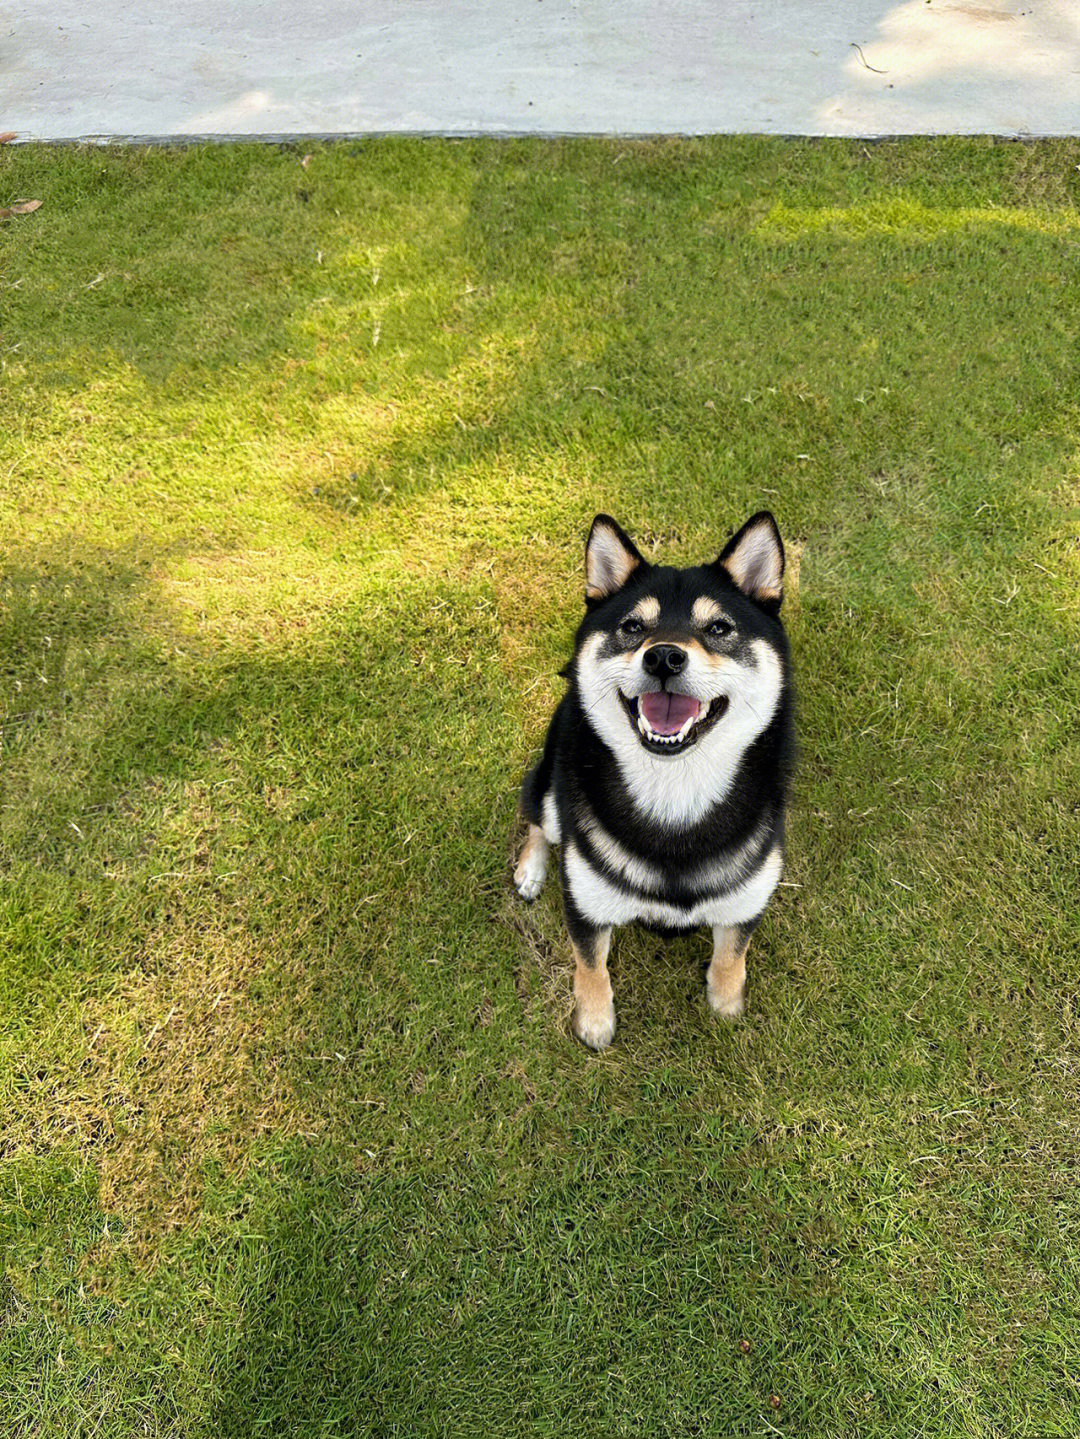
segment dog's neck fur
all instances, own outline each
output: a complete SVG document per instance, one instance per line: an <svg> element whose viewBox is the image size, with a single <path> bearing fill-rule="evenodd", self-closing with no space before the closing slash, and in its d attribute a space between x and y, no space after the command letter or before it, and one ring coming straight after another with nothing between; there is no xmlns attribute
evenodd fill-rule
<svg viewBox="0 0 1080 1439"><path fill-rule="evenodd" d="M747 831L764 818L776 839L783 826L786 778L790 766L791 720L789 696L784 689L767 724L743 746L733 740L719 749L720 763L702 764L702 755L653 756L628 735L629 744L618 754L589 723L579 690L573 682L568 697L574 711L573 732L575 757L569 769L586 805L608 830L618 834L639 856L680 866L716 854L746 839Z"/></svg>

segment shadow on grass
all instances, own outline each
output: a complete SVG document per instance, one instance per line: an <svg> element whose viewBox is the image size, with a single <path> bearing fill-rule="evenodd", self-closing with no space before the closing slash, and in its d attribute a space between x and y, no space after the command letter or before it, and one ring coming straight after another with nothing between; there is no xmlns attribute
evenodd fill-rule
<svg viewBox="0 0 1080 1439"><path fill-rule="evenodd" d="M204 1192L208 1173L253 1210L255 1228L276 1227L270 1253L247 1252L216 1298L240 1323L220 1340L237 1361L236 1375L221 1375L221 1422L231 1433L300 1402L325 1354L329 1384L349 1331L347 1306L364 1289L363 1194L385 1165L467 1164L468 1151L538 1103L536 1084L521 1061L521 1017L544 1023L540 976L522 970L499 914L506 898L505 843L514 808L502 753L515 745L497 669L498 629L489 583L402 582L393 611L375 623L361 605L311 652L291 657L199 652L142 565L100 554L73 567L46 561L5 571L14 734L4 761L5 1027L21 1051L8 1073L7 1159L75 1154L97 1168L102 1208L121 1212L128 1252L151 1265L164 1254L205 1257L216 1225ZM42 1293L24 1269L39 1241L15 1208L6 1259L28 1294ZM63 1313L100 1336L111 1328L98 1305L61 1285ZM294 1161L278 1170L264 1154L292 1138ZM109 1276L117 1267L90 1242L89 1268ZM363 1395L363 1377L350 1376L343 1392ZM365 1312L355 1342L370 1347ZM266 1168L284 1188L260 1183Z"/></svg>
<svg viewBox="0 0 1080 1439"><path fill-rule="evenodd" d="M96 1140L141 1165L139 1128L158 1165L157 1188L125 1200L172 1209L170 1183L196 1182L200 1145L238 1157L237 1134L336 1130L350 1152L382 1119L387 1088L390 1108L439 1085L462 1058L457 1036L487 1031L498 994L518 1000L497 915L505 894L505 853L515 803L502 752L517 742L497 674L498 625L490 583L401 582L394 607L374 623L362 604L309 651L292 657L200 652L140 570L100 558L75 571L48 566L6 572L8 612L18 637L8 681L23 705L9 713L3 822L4 902L9 928L7 1022L35 1042L36 1057L18 1066L25 1104L15 1130L36 1147L74 1134L92 1156ZM96 1119L82 1134L75 1113L79 1104ZM169 1127L188 1143L176 1153ZM231 1056L214 1060L214 1041Z"/></svg>

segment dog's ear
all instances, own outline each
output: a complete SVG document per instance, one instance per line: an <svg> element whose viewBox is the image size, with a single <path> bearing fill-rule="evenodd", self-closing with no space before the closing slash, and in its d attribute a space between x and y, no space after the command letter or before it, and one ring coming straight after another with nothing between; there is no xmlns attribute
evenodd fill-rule
<svg viewBox="0 0 1080 1439"><path fill-rule="evenodd" d="M770 613L778 613L782 600L782 580L785 561L782 541L776 521L769 511L760 511L750 518L729 541L716 562L742 591Z"/></svg>
<svg viewBox="0 0 1080 1439"><path fill-rule="evenodd" d="M593 520L586 547L586 603L597 603L607 598L625 585L633 573L646 563L630 539L614 519L605 514L599 514Z"/></svg>

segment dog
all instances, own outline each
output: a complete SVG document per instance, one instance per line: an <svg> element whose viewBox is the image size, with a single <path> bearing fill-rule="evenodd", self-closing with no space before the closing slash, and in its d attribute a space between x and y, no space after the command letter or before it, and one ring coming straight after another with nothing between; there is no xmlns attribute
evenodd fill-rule
<svg viewBox="0 0 1080 1439"><path fill-rule="evenodd" d="M733 1017L745 1012L746 949L782 874L785 815L794 751L793 699L788 642L780 616L785 558L780 532L771 512L753 514L710 564L682 569L648 563L614 518L597 514L585 545L586 614L576 634L572 659L562 673L569 685L551 720L541 759L523 780L520 809L529 831L514 872L516 891L528 902L539 896L546 877L551 845L560 845L564 912L576 963L573 1032L588 1046L601 1051L614 1039L616 1020L608 961L612 928L636 922L674 934L711 924L714 944L706 978L707 1001L718 1015Z"/></svg>

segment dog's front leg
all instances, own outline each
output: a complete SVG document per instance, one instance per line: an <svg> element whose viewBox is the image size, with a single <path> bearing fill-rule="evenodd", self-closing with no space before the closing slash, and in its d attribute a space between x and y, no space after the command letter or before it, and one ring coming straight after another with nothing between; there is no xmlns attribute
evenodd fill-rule
<svg viewBox="0 0 1080 1439"><path fill-rule="evenodd" d="M729 926L713 925L714 941L713 955L708 968L706 985L709 1004L715 1012L726 1017L739 1017L745 1010L746 974L746 955L750 939L756 926L756 922Z"/></svg>
<svg viewBox="0 0 1080 1439"><path fill-rule="evenodd" d="M580 1040L593 1049L600 1050L611 1044L615 1033L615 1015L612 987L607 965L611 939L611 927L599 928L589 923L576 909L570 896L564 891L566 917L576 963L574 989L576 1003L573 1020L574 1032Z"/></svg>
<svg viewBox="0 0 1080 1439"><path fill-rule="evenodd" d="M611 928L593 930L591 939L584 945L575 940L573 946L576 963L574 991L576 1002L573 1022L574 1032L587 1045L598 1050L604 1049L612 1042L615 1032L615 1015L612 986L606 960L610 948Z"/></svg>

